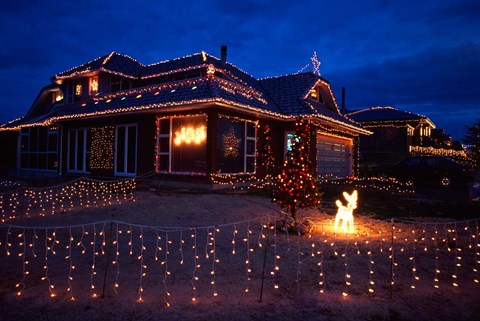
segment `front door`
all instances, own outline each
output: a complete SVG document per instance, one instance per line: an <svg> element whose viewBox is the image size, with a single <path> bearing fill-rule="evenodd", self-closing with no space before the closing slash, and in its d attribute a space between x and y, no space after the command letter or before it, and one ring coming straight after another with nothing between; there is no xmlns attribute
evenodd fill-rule
<svg viewBox="0 0 480 321"><path fill-rule="evenodd" d="M115 135L115 175L122 176L136 176L137 148L137 124L129 124L127 125L120 125L116 126Z"/></svg>

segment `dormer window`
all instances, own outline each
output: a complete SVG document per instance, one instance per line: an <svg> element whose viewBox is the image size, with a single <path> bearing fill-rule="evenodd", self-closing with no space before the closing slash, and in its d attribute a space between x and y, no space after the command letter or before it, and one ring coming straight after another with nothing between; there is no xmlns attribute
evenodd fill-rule
<svg viewBox="0 0 480 321"><path fill-rule="evenodd" d="M324 102L322 94L320 87L316 87L311 89L309 97L312 99L317 101L323 104Z"/></svg>
<svg viewBox="0 0 480 321"><path fill-rule="evenodd" d="M98 93L98 77L91 77L89 80L89 93L90 95L94 95Z"/></svg>
<svg viewBox="0 0 480 321"><path fill-rule="evenodd" d="M121 91L128 90L132 87L131 86L130 80L125 79L118 77L112 77L111 80L111 92L116 92Z"/></svg>
<svg viewBox="0 0 480 321"><path fill-rule="evenodd" d="M55 103L59 102L63 100L63 92L61 91L55 91L52 96L53 98L53 103Z"/></svg>

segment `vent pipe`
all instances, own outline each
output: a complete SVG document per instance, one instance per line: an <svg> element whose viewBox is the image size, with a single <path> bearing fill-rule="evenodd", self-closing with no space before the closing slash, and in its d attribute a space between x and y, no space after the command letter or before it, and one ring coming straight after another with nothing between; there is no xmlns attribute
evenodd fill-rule
<svg viewBox="0 0 480 321"><path fill-rule="evenodd" d="M227 60L227 47L226 45L222 45L221 48L221 60L222 64L225 64Z"/></svg>

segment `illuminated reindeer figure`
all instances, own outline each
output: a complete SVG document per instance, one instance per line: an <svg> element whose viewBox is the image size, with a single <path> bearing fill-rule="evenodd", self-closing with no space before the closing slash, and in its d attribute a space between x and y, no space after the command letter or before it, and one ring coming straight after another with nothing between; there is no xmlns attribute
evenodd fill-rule
<svg viewBox="0 0 480 321"><path fill-rule="evenodd" d="M336 200L336 204L338 208L334 225L334 231L336 231L340 220L342 220L342 228L345 233L349 232L352 233L354 232L354 225L353 210L357 208L357 199L358 197L356 189L351 195L346 192L343 192L343 196L348 202L347 206L344 206L340 200ZM347 222L349 226L349 230L347 230Z"/></svg>

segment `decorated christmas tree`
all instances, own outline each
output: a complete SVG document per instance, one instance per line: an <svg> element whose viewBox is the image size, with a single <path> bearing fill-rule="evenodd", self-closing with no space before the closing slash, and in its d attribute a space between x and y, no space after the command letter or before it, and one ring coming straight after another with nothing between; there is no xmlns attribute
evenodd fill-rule
<svg viewBox="0 0 480 321"><path fill-rule="evenodd" d="M296 122L295 134L290 139L290 144L280 173L277 178L276 185L273 195L273 201L278 203L282 207L289 211L294 221L296 221L296 213L297 209L312 207L320 203L321 195L319 191L313 167L310 160L310 155L308 145L308 140L310 133L310 126L308 122L299 118Z"/></svg>

